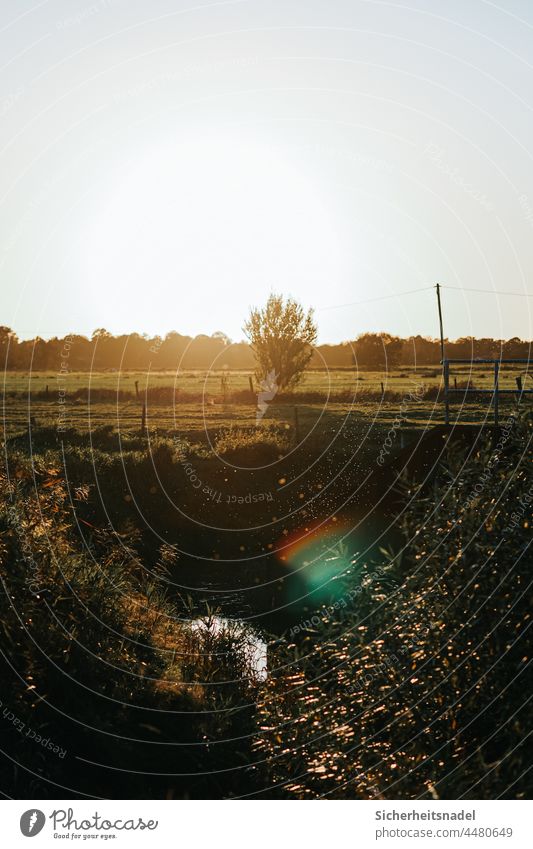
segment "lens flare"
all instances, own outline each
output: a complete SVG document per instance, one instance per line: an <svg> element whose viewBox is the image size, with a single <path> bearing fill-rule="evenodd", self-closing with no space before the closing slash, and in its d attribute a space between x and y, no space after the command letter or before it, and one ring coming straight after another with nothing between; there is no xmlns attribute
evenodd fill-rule
<svg viewBox="0 0 533 849"><path fill-rule="evenodd" d="M353 573L357 559L356 540L351 523L334 517L328 524L319 525L314 528L310 526L296 531L288 537L284 539L279 558L290 571L290 580L286 581L288 599L292 604L297 602L313 605L318 605L339 597L345 592L345 583L342 579Z"/></svg>

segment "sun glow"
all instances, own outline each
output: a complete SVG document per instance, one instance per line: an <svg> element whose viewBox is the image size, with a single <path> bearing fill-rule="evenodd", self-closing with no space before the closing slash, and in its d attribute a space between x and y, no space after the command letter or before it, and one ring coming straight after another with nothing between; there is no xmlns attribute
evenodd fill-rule
<svg viewBox="0 0 533 849"><path fill-rule="evenodd" d="M339 252L336 235L322 196L295 164L264 145L253 142L221 138L162 146L127 166L117 184L106 187L97 218L87 233L85 267L91 291L105 295L108 324L160 333L174 328L183 332L208 333L220 328L239 338L247 305L260 301L272 290L288 291L305 300L306 290L331 280Z"/></svg>

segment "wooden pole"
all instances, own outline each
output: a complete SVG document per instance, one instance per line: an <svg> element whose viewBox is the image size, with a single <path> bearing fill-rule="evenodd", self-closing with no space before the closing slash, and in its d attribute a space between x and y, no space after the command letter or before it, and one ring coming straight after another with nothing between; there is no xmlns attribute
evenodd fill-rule
<svg viewBox="0 0 533 849"><path fill-rule="evenodd" d="M448 425L449 423L449 365L448 361L444 360L443 362L444 374L444 381L445 403L445 424Z"/></svg>
<svg viewBox="0 0 533 849"><path fill-rule="evenodd" d="M141 425L141 433L145 435L146 429L146 404L143 404L142 408Z"/></svg>
<svg viewBox="0 0 533 849"><path fill-rule="evenodd" d="M139 394L138 381L136 379L135 383L136 397L137 400L139 400Z"/></svg>
<svg viewBox="0 0 533 849"><path fill-rule="evenodd" d="M298 409L296 405L294 408L294 417L295 433L296 441L298 442L300 441L299 420L299 418Z"/></svg>
<svg viewBox="0 0 533 849"><path fill-rule="evenodd" d="M441 362L443 369L445 400L445 423L449 425L449 364L445 360L444 334L443 327L443 323L442 308L440 292L440 284L436 283L436 288L438 308L440 335L440 340Z"/></svg>
<svg viewBox="0 0 533 849"><path fill-rule="evenodd" d="M499 395L498 391L499 387L499 361L496 360L494 364L494 423L497 428L499 424Z"/></svg>
<svg viewBox="0 0 533 849"><path fill-rule="evenodd" d="M442 363L444 362L445 356L444 338L443 323L442 308L440 290L440 284L437 282L436 286L438 309L439 318L440 336L441 362Z"/></svg>
<svg viewBox="0 0 533 849"><path fill-rule="evenodd" d="M249 385L251 394L255 401L255 395L252 377L253 376L249 375Z"/></svg>

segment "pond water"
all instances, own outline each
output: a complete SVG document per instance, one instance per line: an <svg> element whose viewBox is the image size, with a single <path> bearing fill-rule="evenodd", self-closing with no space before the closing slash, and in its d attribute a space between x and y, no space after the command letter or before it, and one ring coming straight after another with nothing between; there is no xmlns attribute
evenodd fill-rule
<svg viewBox="0 0 533 849"><path fill-rule="evenodd" d="M383 553L375 550L391 535L382 517L374 517L355 531L345 522L337 522L333 531L305 534L289 543L278 554L223 562L203 561L200 567L193 561L181 561L173 574L183 614L194 629L210 627L212 637L231 637L224 643L231 652L232 641L244 653L249 676L257 681L265 680L268 673L268 647L278 639L299 640L325 616L334 619L345 611L356 608L361 583L371 578L377 562L383 562Z"/></svg>
<svg viewBox="0 0 533 849"><path fill-rule="evenodd" d="M213 615L208 617L190 620L191 631L202 632L213 638L222 637L226 635L238 640L242 648L245 663L250 679L259 682L266 680L268 672L268 645L266 639L254 628L245 621Z"/></svg>

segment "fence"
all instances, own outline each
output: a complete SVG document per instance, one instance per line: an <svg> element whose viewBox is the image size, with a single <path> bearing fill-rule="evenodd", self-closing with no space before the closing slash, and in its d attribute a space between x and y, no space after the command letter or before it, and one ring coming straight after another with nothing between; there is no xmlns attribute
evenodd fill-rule
<svg viewBox="0 0 533 849"><path fill-rule="evenodd" d="M532 365L532 361L528 359L446 359L442 359L444 384L445 423L449 425L450 413L450 396L454 394L460 394L464 395L470 393L478 395L491 395L494 405L494 425L499 426L499 396L504 395L514 395L519 403L523 395L533 394L533 389L524 389L521 374L515 377L517 389L502 389L499 384L500 378L500 368L502 364L524 365L528 367ZM461 388L450 388L450 365L459 365L459 364L472 366L486 364L491 364L494 369L493 389ZM529 374L529 369L525 368L525 374Z"/></svg>

